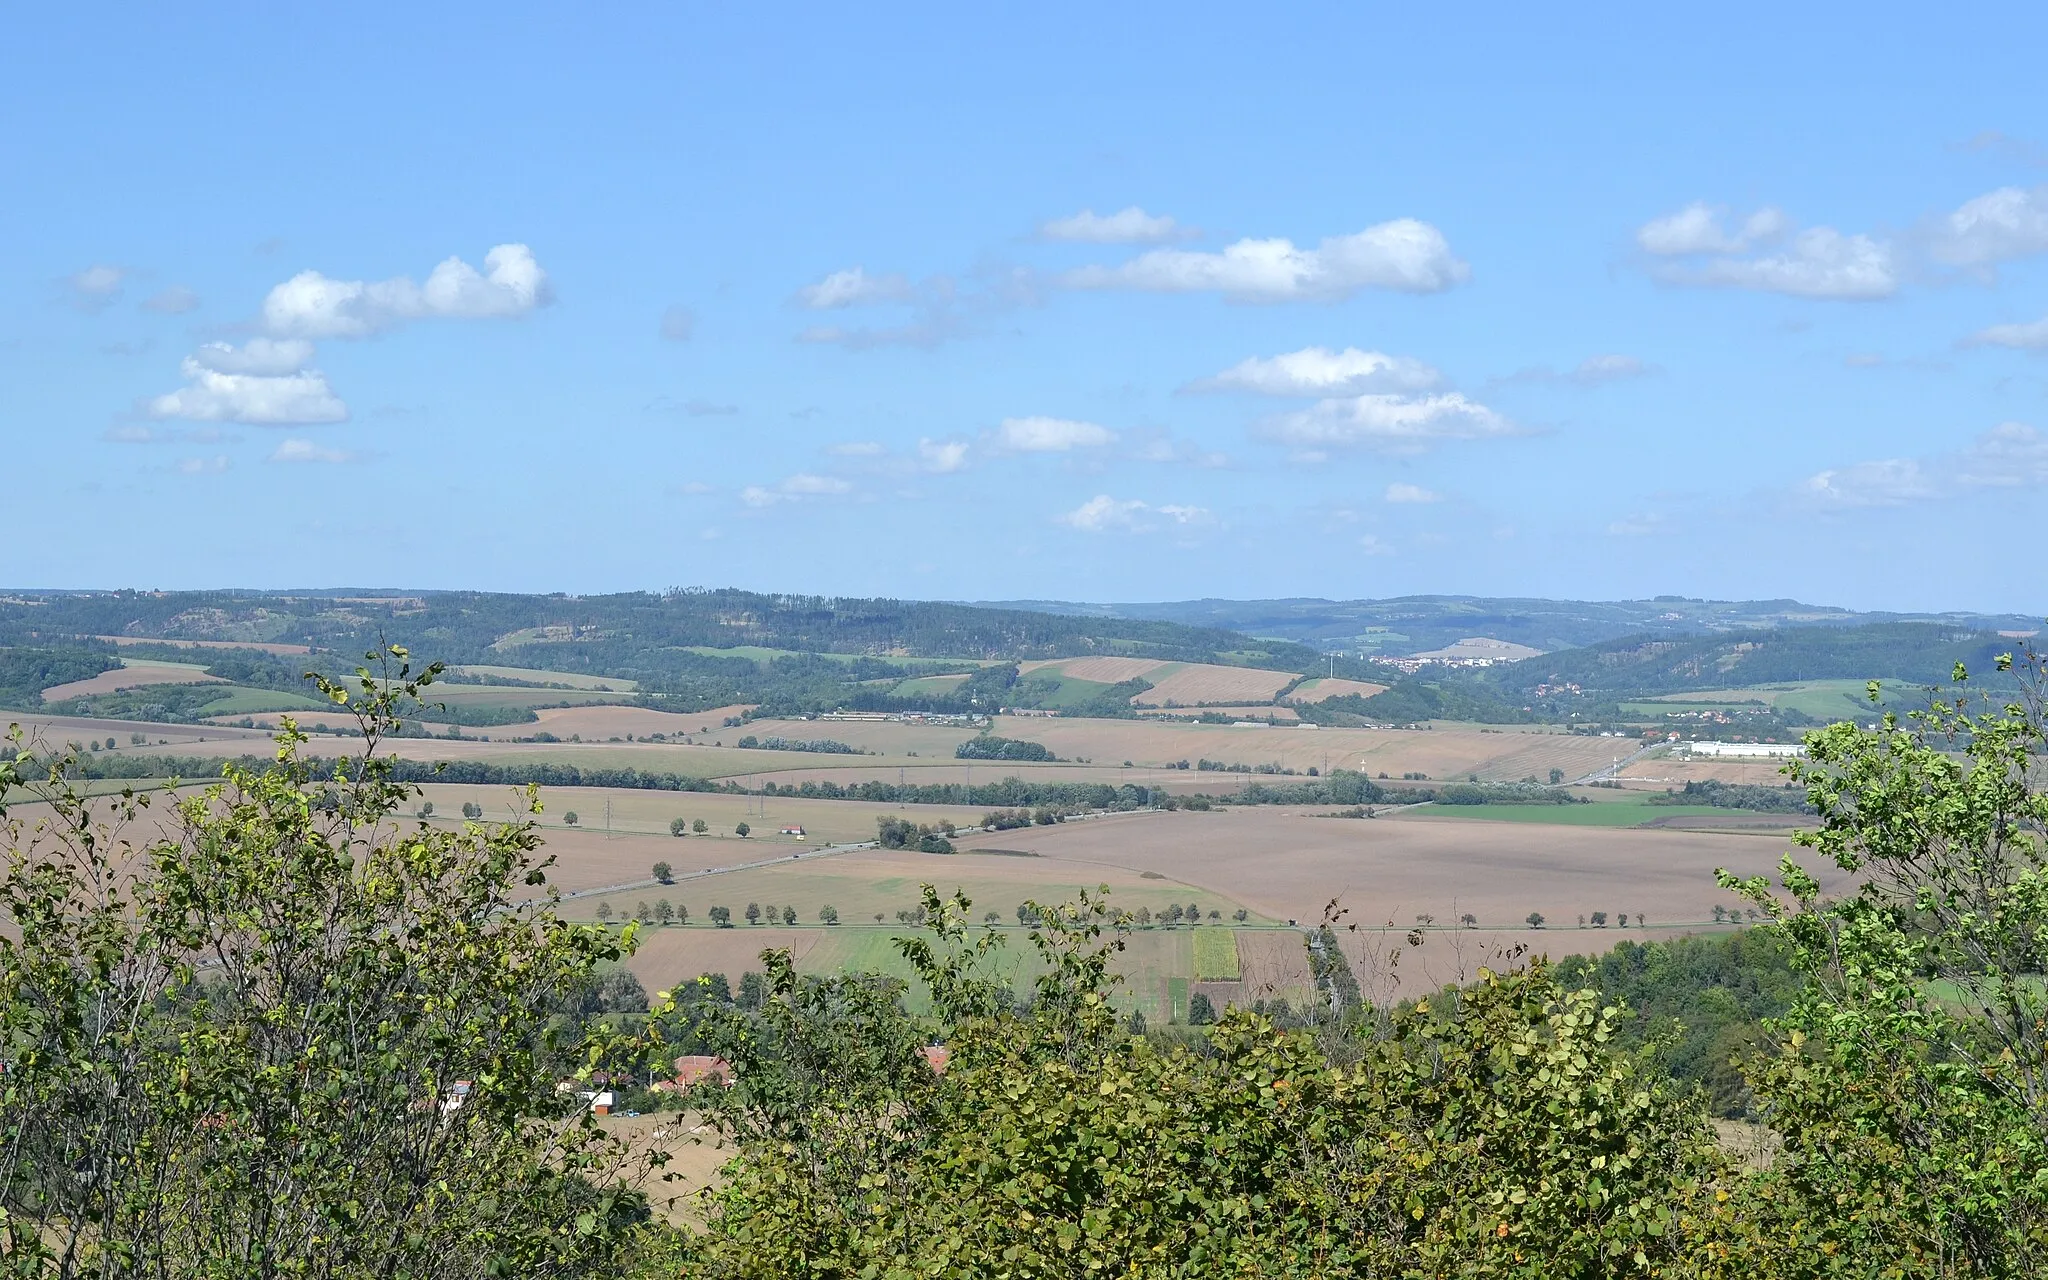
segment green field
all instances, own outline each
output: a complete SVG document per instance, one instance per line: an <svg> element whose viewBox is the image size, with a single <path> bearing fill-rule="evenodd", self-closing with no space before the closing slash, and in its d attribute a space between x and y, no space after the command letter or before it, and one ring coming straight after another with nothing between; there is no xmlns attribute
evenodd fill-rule
<svg viewBox="0 0 2048 1280"><path fill-rule="evenodd" d="M436 684L423 691L427 705L444 704L451 708L475 708L498 709L558 705L583 705L636 702L634 695L624 692L607 692L584 689L550 689L509 686Z"/></svg>
<svg viewBox="0 0 2048 1280"><path fill-rule="evenodd" d="M1224 927L1204 926L1193 931L1193 966L1195 978L1199 981L1239 981L1241 974L1235 931Z"/></svg>
<svg viewBox="0 0 2048 1280"><path fill-rule="evenodd" d="M451 673L524 681L538 685L554 684L579 689L630 692L637 690L637 682L629 679L597 676L581 673L568 673L539 669L489 665L460 665L449 667Z"/></svg>
<svg viewBox="0 0 2048 1280"><path fill-rule="evenodd" d="M1505 821L1587 827L1622 828L1637 826L1661 818L1719 816L1725 817L1742 811L1706 805L1652 805L1647 796L1585 804L1471 805L1431 805L1410 811L1417 817L1433 820L1440 819Z"/></svg>
<svg viewBox="0 0 2048 1280"><path fill-rule="evenodd" d="M906 680L895 686L891 691L892 696L900 697L921 696L942 696L955 690L969 677L964 674L919 677Z"/></svg>
<svg viewBox="0 0 2048 1280"><path fill-rule="evenodd" d="M334 710L334 704L328 701L282 691L228 685L223 696L210 700L191 714L205 717L275 711Z"/></svg>
<svg viewBox="0 0 2048 1280"><path fill-rule="evenodd" d="M776 658L810 656L848 664L862 658L902 667L935 664L943 664L978 667L994 665L996 660L917 657L894 655L860 655L836 653L806 654L800 651L757 646L735 646L727 649L707 646L683 646L683 651L709 657L726 658L740 657L764 664Z"/></svg>
<svg viewBox="0 0 2048 1280"><path fill-rule="evenodd" d="M1867 698L1867 680L1826 679L1667 695L1623 704L1629 714L1660 715L1673 710L1754 710L1760 705L1831 721L1869 716L1871 708ZM1883 683L1896 695L1914 687L1887 679Z"/></svg>

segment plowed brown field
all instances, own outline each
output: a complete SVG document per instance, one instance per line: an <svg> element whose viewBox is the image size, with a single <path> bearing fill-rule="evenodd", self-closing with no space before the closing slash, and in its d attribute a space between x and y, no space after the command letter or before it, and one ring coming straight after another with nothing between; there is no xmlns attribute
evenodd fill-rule
<svg viewBox="0 0 2048 1280"><path fill-rule="evenodd" d="M1207 664L1186 664L1153 681L1154 687L1138 695L1133 702L1142 705L1162 706L1169 702L1185 706L1202 703L1267 702L1297 677L1289 673Z"/></svg>
<svg viewBox="0 0 2048 1280"><path fill-rule="evenodd" d="M49 704L72 698L106 694L126 689L157 685L225 682L222 678L188 666L142 662L137 662L84 679L50 687L43 692L43 700Z"/></svg>

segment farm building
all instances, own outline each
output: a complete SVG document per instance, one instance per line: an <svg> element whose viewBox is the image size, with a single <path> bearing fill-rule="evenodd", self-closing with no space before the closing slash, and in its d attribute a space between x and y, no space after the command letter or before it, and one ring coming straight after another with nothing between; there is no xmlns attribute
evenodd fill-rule
<svg viewBox="0 0 2048 1280"><path fill-rule="evenodd" d="M1777 759L1800 758L1806 756L1806 747L1797 744L1702 741L1677 744L1680 752L1700 757Z"/></svg>

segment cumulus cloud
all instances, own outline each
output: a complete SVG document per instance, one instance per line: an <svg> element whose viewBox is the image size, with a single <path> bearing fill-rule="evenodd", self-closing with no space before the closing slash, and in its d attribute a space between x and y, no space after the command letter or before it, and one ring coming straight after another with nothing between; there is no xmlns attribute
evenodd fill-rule
<svg viewBox="0 0 2048 1280"><path fill-rule="evenodd" d="M1170 249L1153 250L1118 266L1089 266L1065 274L1061 283L1075 289L1125 289L1156 292L1216 292L1235 302L1270 302L1343 299L1367 287L1412 292L1439 292L1468 278L1470 268L1454 256L1444 236L1435 226L1413 219L1398 219L1353 234L1327 238L1311 250L1283 238L1241 240L1217 252Z"/></svg>
<svg viewBox="0 0 2048 1280"><path fill-rule="evenodd" d="M304 463L337 464L357 461L359 456L351 452L322 446L310 440L299 438L288 438L280 443L266 460L272 463Z"/></svg>
<svg viewBox="0 0 2048 1280"><path fill-rule="evenodd" d="M1968 345L1989 345L2032 350L2048 349L2048 317L2031 322L1994 325L1979 332L1967 340Z"/></svg>
<svg viewBox="0 0 2048 1280"><path fill-rule="evenodd" d="M741 490L740 498L747 506L766 507L779 503L813 497L843 495L852 491L853 485L842 478L811 473L795 473L772 487L749 486Z"/></svg>
<svg viewBox="0 0 2048 1280"><path fill-rule="evenodd" d="M920 465L925 471L936 474L948 474L961 471L967 468L970 446L965 440L941 440L919 439L918 454Z"/></svg>
<svg viewBox="0 0 2048 1280"><path fill-rule="evenodd" d="M696 320L695 314L690 308L673 304L664 310L659 325L659 335L663 340L673 342L687 342L693 337Z"/></svg>
<svg viewBox="0 0 2048 1280"><path fill-rule="evenodd" d="M1441 501L1440 494L1417 485L1403 482L1396 482L1388 484L1384 493L1384 501L1393 504L1427 504Z"/></svg>
<svg viewBox="0 0 2048 1280"><path fill-rule="evenodd" d="M1977 197L1935 221L1928 236L1928 251L1934 259L1947 265L1988 271L2005 261L2048 252L2048 185L2028 189L2005 187Z"/></svg>
<svg viewBox="0 0 2048 1280"><path fill-rule="evenodd" d="M1075 449L1101 447L1113 443L1117 438L1116 432L1091 422L1037 416L1004 419L993 434L992 447L1015 453L1067 452Z"/></svg>
<svg viewBox="0 0 2048 1280"><path fill-rule="evenodd" d="M1189 383L1186 391L1238 391L1275 396L1327 396L1376 392L1412 392L1432 389L1442 381L1439 371L1418 360L1350 347L1337 351L1318 346L1267 358L1251 357L1213 376Z"/></svg>
<svg viewBox="0 0 2048 1280"><path fill-rule="evenodd" d="M1647 222L1636 234L1637 246L1661 261L1652 274L1670 284L1735 288L1823 299L1857 300L1887 297L1896 292L1900 276L1891 244L1867 235L1846 234L1825 225L1794 232L1792 222L1779 210L1766 208L1749 215L1736 227L1724 223L1725 210L1696 203L1674 214Z"/></svg>
<svg viewBox="0 0 2048 1280"><path fill-rule="evenodd" d="M1088 208L1068 217L1049 220L1039 226L1039 236L1046 240L1094 243L1154 243L1181 238L1190 233L1169 216L1148 214L1136 205L1108 215L1098 215Z"/></svg>
<svg viewBox="0 0 2048 1280"><path fill-rule="evenodd" d="M1160 527L1162 520L1173 526L1187 526L1208 522L1212 515L1207 509L1191 505L1171 504L1155 506L1136 499L1120 500L1104 493L1090 499L1073 510L1054 516L1055 522L1083 532L1098 533L1114 531L1149 532Z"/></svg>
<svg viewBox="0 0 2048 1280"><path fill-rule="evenodd" d="M227 343L215 342L203 344L192 354L191 361L217 373L275 376L297 372L309 364L314 354L314 344L302 339L271 339L258 337L251 339L238 348Z"/></svg>
<svg viewBox="0 0 2048 1280"><path fill-rule="evenodd" d="M188 313L199 308L200 300L195 291L184 286L169 286L140 303L143 309L159 314L174 315Z"/></svg>
<svg viewBox="0 0 2048 1280"><path fill-rule="evenodd" d="M551 300L547 276L525 244L503 244L487 252L482 273L456 256L437 264L422 286L405 276L377 282L336 280L311 269L272 288L262 307L262 322L274 336L314 338L363 338L424 318L484 319L521 317Z"/></svg>
<svg viewBox="0 0 2048 1280"><path fill-rule="evenodd" d="M208 357L225 363L246 359L249 345L239 350L217 343L184 360L181 369L188 385L148 401L145 407L150 418L274 425L303 425L339 422L348 419L348 407L333 393L323 374L314 369L273 374L232 372L208 365ZM262 368L285 368L275 360Z"/></svg>
<svg viewBox="0 0 2048 1280"><path fill-rule="evenodd" d="M1962 450L1920 458L1892 458L1861 462L1816 473L1797 486L1797 494L1809 504L1824 509L1897 506L1960 496L1988 489L2010 489L2048 485L2048 435L2026 423L2006 422L1981 434Z"/></svg>
<svg viewBox="0 0 2048 1280"><path fill-rule="evenodd" d="M912 285L901 273L869 277L862 267L856 266L829 274L821 280L798 291L797 300L806 307L819 310L834 309L880 302L905 300L912 295Z"/></svg>
<svg viewBox="0 0 2048 1280"><path fill-rule="evenodd" d="M1416 453L1439 441L1492 439L1526 434L1526 430L1501 414L1457 392L1421 396L1373 394L1323 400L1305 410L1272 418L1260 427L1264 436L1313 455L1334 448L1371 448L1390 453Z"/></svg>

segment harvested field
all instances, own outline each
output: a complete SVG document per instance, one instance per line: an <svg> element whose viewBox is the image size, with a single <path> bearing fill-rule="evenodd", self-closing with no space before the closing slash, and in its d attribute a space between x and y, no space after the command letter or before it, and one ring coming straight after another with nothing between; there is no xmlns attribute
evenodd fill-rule
<svg viewBox="0 0 2048 1280"><path fill-rule="evenodd" d="M1161 678L1153 680L1154 688L1137 696L1143 705L1163 706L1169 702L1184 706L1211 703L1269 702L1297 676L1291 673L1207 664L1183 664Z"/></svg>
<svg viewBox="0 0 2048 1280"><path fill-rule="evenodd" d="M1662 790L1682 787L1686 781L1707 780L1781 788L1787 779L1783 771L1783 762L1756 760L1703 759L1686 761L1666 756L1654 756L1633 764L1615 779L1625 788L1639 790Z"/></svg>
<svg viewBox="0 0 2048 1280"><path fill-rule="evenodd" d="M1006 845L1053 858L1162 872L1275 918L1314 922L1333 897L1351 912L1346 923L1409 927L1420 913L1448 923L1470 912L1484 930L1516 930L1531 910L1559 923L1595 909L1649 914L1658 926L1711 927L1711 907L1734 901L1715 886L1713 872L1724 865L1739 874L1770 873L1793 846L1781 835L1561 828L1508 822L1322 819L1297 810L1248 809L1210 812L1118 815L1082 823L1004 833ZM1847 882L1846 875L1828 868L1819 877L1830 891ZM1613 935L1587 930L1587 944L1611 945Z"/></svg>
<svg viewBox="0 0 2048 1280"><path fill-rule="evenodd" d="M270 737L262 731L203 725L166 724L157 722L54 716L37 713L0 710L0 730L11 724L20 724L26 737L54 745L115 735L119 752L144 750L129 745L132 734L142 733L150 744L165 743L159 750L171 754L195 754L189 749L200 742L215 747L224 755L237 755L260 750Z"/></svg>
<svg viewBox="0 0 2048 1280"><path fill-rule="evenodd" d="M878 804L871 802L791 799L710 793L579 787L543 789L544 824L550 827L550 849L556 849L562 816L571 809L579 813L579 840L603 825L606 802L610 802L613 835L652 838L657 846L625 880L645 879L654 860L668 860L680 870L758 859L803 848L874 840L877 818L894 815L929 824L948 819L958 825L979 824L985 810L960 806ZM433 783L422 786L424 797L435 804L435 821L459 821L463 803L478 803L491 821L524 815L522 788ZM677 818L704 819L711 829L708 836L673 837L668 824ZM805 839L778 835L780 827L803 826ZM753 834L743 840L731 834L739 822L747 822Z"/></svg>
<svg viewBox="0 0 2048 1280"><path fill-rule="evenodd" d="M639 707L601 706L544 709L536 711L537 721L529 725L510 727L506 732L525 736L544 731L565 738L576 734L587 740L600 740L629 735L642 739L658 732L667 736L710 734L735 740L743 730L724 730L723 721L751 709L751 703L713 709L695 713L672 713Z"/></svg>
<svg viewBox="0 0 2048 1280"><path fill-rule="evenodd" d="M268 642L171 639L147 637L100 635L92 638L112 643L118 646L153 645L194 649L251 650L277 655L300 655L313 653L311 646Z"/></svg>
<svg viewBox="0 0 2048 1280"><path fill-rule="evenodd" d="M209 683L226 683L223 678L207 674L201 664L164 663L145 661L124 662L123 666L85 679L50 687L42 695L45 703L54 703L73 698L113 693L120 690L157 685L183 685Z"/></svg>
<svg viewBox="0 0 2048 1280"><path fill-rule="evenodd" d="M1386 690L1386 686L1368 682L1337 678L1317 677L1305 681L1288 695L1290 701L1313 703L1336 697L1356 695L1366 699Z"/></svg>
<svg viewBox="0 0 2048 1280"><path fill-rule="evenodd" d="M1049 669L1066 678L1108 685L1116 684L1126 680L1145 677L1162 667L1175 665L1162 660L1104 656L1030 661L1019 665L1020 675L1026 676Z"/></svg>
<svg viewBox="0 0 2048 1280"><path fill-rule="evenodd" d="M709 906L725 904L738 916L748 902L794 907L802 925L818 925L820 907L835 906L846 926L895 923L897 911L916 908L923 883L931 883L945 896L961 889L973 900L976 920L993 910L1001 923L1017 924L1016 908L1027 901L1062 902L1107 882L1116 904L1134 911L1141 905L1157 913L1170 905L1198 904L1202 911L1220 910L1227 919L1237 904L1173 880L1149 880L1128 869L1037 858L967 853L936 855L896 850L870 849L716 874L674 884L579 898L566 910L577 918L593 919L598 902L608 902L615 913L631 913L639 902L663 897L690 907L693 921L704 919ZM955 843L963 849L985 845L1005 847L1009 832L961 836ZM675 862L679 870L695 870L689 840ZM738 859L734 840L717 845L721 857Z"/></svg>
<svg viewBox="0 0 2048 1280"><path fill-rule="evenodd" d="M457 712L465 708L499 709L504 708L531 708L551 704L592 704L617 703L630 698L631 694L583 689L549 689L507 686L436 683L424 691L423 701L430 705L443 704Z"/></svg>
<svg viewBox="0 0 2048 1280"><path fill-rule="evenodd" d="M1300 714L1294 707L1269 704L1206 706L1200 708L1184 707L1167 708L1144 706L1136 708L1139 717L1192 717L1212 713L1238 719L1268 719L1291 723L1300 721Z"/></svg>
<svg viewBox="0 0 2048 1280"><path fill-rule="evenodd" d="M1014 762L936 762L919 759L876 766L872 757L825 757L812 758L854 760L867 766L811 769L788 769L733 777L753 785L773 781L781 785L798 785L805 781L831 781L848 787L864 782L907 783L913 785L980 785L1015 777L1034 782L1081 783L1115 786L1129 785L1151 787L1175 795L1235 793L1253 782L1289 781L1266 776L1153 768Z"/></svg>
<svg viewBox="0 0 2048 1280"><path fill-rule="evenodd" d="M721 735L729 743L737 739L727 735L745 733L761 737L778 736L794 740L829 739L892 757L914 756L952 760L955 746L976 736L973 728L930 725L911 722L879 722L759 719Z"/></svg>

